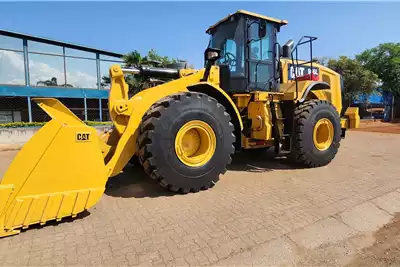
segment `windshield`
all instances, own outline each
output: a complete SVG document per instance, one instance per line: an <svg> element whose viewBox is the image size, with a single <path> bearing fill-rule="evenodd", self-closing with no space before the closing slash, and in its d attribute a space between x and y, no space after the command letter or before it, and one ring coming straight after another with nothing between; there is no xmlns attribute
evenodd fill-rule
<svg viewBox="0 0 400 267"><path fill-rule="evenodd" d="M217 61L217 65L228 65L230 69L232 76L244 76L244 32L243 27L244 23L243 19L236 19L236 20L224 23L217 27L215 31L211 33L209 47L221 49L221 58Z"/></svg>

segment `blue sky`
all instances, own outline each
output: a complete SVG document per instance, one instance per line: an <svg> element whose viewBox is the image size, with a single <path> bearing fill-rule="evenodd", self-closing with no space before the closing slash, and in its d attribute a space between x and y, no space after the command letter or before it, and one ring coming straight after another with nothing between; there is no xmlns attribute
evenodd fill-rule
<svg viewBox="0 0 400 267"><path fill-rule="evenodd" d="M302 35L310 35L319 37L314 46L314 56L336 57L342 55L353 56L364 49L373 47L383 42L400 42L400 36L398 28L400 24L400 2L373 3L361 2L348 3L344 2L331 3L315 2L121 2L117 3L103 2L16 2L12 3L0 3L0 28L79 44L124 53L137 49L144 54L151 48L156 49L160 54L185 59L197 67L201 67L203 63L203 52L208 43L208 36L204 30L226 15L239 9L244 9L269 16L288 20L289 24L281 29L279 40L282 44L288 39L298 40Z"/></svg>

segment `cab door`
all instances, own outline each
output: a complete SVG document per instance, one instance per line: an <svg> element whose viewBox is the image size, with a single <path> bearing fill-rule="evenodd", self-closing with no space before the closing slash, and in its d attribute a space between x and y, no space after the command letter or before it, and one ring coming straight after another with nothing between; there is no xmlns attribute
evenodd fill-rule
<svg viewBox="0 0 400 267"><path fill-rule="evenodd" d="M259 23L249 20L248 37L248 44L247 48L248 58L248 91L270 91L277 86L274 78L275 68L275 61L274 46L276 38L276 31L274 25L270 23L266 23L266 32L264 36L260 36Z"/></svg>

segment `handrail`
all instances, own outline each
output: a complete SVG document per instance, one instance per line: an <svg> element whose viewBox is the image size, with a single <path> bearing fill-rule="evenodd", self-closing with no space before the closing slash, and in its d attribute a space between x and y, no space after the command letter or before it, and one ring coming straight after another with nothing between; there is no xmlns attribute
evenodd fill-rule
<svg viewBox="0 0 400 267"><path fill-rule="evenodd" d="M311 74L313 70L313 66L312 64L314 61L312 55L313 50L312 49L312 42L318 39L316 38L318 37L306 36L302 36L295 46L291 51L291 55L292 63L294 70L294 78L296 85L296 95L295 99L299 98L298 97L298 83L296 69L297 71L298 66L304 65L310 63L311 67ZM298 48L301 44L302 45L308 43L310 43L310 61L307 61L299 64L298 59ZM295 63L294 54L293 56L294 52L296 56L296 65ZM303 41L303 40L307 38L307 40Z"/></svg>

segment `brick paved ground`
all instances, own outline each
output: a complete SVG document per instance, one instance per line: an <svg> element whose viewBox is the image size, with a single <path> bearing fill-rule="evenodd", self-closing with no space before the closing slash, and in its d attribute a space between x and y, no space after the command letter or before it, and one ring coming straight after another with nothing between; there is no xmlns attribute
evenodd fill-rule
<svg viewBox="0 0 400 267"><path fill-rule="evenodd" d="M173 195L164 191L145 177L141 170L129 167L124 174L110 180L106 193L98 204L77 219L30 229L16 236L0 239L0 265L139 265L238 265L321 264L320 258L325 265L341 265L345 262L329 261L326 244L339 244L344 239L374 231L389 220L396 211L400 211L400 193L395 190L400 187L400 135L358 132L349 132L341 147L337 158L328 166L315 169L294 169L283 160L263 160L263 155L237 155L230 169L216 186L210 190L188 195ZM15 152L1 152L0 175L2 175ZM354 243L362 247L370 243L369 239L365 236ZM339 248L335 245L335 253L342 253L347 243ZM374 215L364 224L363 218L369 218L369 213Z"/></svg>

